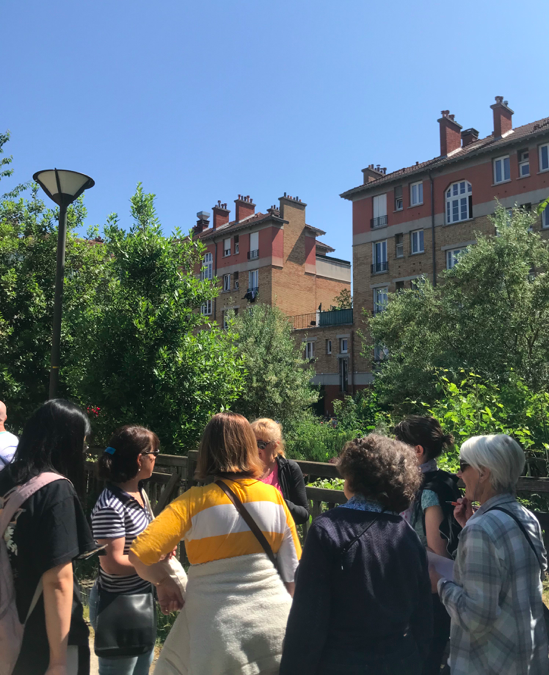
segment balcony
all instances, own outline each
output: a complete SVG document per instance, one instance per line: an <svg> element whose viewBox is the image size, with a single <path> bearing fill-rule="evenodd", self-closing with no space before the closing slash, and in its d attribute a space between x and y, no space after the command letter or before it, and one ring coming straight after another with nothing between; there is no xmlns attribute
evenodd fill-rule
<svg viewBox="0 0 549 675"><path fill-rule="evenodd" d="M383 273L388 271L388 261L379 261L381 262L376 262L371 265L371 274L376 274Z"/></svg>
<svg viewBox="0 0 549 675"><path fill-rule="evenodd" d="M259 258L259 251L260 250L256 249L248 252L248 259L250 259L250 260Z"/></svg>
<svg viewBox="0 0 549 675"><path fill-rule="evenodd" d="M371 227L372 229L376 229L387 225L388 223L388 217L389 216L385 215L383 216L379 216L371 219Z"/></svg>
<svg viewBox="0 0 549 675"><path fill-rule="evenodd" d="M353 309L342 309L344 310L320 311L291 317L294 330L304 330L313 327L335 326L353 323Z"/></svg>

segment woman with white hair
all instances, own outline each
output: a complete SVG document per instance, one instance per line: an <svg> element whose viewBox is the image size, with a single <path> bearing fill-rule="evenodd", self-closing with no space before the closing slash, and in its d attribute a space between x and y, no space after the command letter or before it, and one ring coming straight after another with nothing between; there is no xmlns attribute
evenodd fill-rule
<svg viewBox="0 0 549 675"><path fill-rule="evenodd" d="M444 579L431 568L431 579L451 617L450 671L452 675L540 675L549 673L547 639L543 610L541 574L548 566L540 525L535 516L517 502L515 495L517 483L525 464L524 453L516 441L506 435L473 436L463 444L460 451L460 475L467 490L453 513L463 528L458 547L453 580ZM472 508L472 502L479 502L481 506L474 514Z"/></svg>

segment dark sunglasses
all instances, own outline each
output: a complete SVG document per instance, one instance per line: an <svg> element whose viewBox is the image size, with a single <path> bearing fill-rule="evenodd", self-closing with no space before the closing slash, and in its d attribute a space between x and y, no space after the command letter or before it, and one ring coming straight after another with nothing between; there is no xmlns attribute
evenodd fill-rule
<svg viewBox="0 0 549 675"><path fill-rule="evenodd" d="M459 468L460 472L463 472L471 465L465 462L461 461L459 463Z"/></svg>
<svg viewBox="0 0 549 675"><path fill-rule="evenodd" d="M264 450L272 442L267 442L259 440L257 442L257 447L260 449Z"/></svg>

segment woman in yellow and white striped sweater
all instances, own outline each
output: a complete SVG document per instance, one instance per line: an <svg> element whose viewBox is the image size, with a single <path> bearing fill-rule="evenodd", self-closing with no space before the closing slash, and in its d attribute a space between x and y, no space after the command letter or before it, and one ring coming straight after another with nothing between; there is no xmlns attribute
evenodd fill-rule
<svg viewBox="0 0 549 675"><path fill-rule="evenodd" d="M178 673L191 673L195 675L278 673L286 623L290 607L295 572L301 552L294 522L278 489L260 482L263 468L258 456L256 440L250 425L244 417L227 411L214 416L206 427L199 450L197 477L202 480L212 475L221 480L238 496L259 527L276 555L280 577L261 545L222 489L214 483L201 487L193 487L171 503L132 544L130 558L140 575L156 584L163 611L183 608L166 642L155 671L156 675L174 675ZM184 601L176 585L166 577L163 566L158 564L182 539L185 543L187 555L191 564L186 595Z"/></svg>

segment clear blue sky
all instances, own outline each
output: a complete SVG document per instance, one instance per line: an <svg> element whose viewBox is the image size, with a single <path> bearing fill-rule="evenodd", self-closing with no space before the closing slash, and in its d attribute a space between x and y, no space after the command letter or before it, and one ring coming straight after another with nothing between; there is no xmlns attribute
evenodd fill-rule
<svg viewBox="0 0 549 675"><path fill-rule="evenodd" d="M103 224L109 212L118 211L124 225L129 224L129 199L138 181L157 196L157 210L166 234L177 225L186 230L196 223L196 211L210 209L218 199L231 205L239 193L250 195L263 212L285 191L306 201L308 222L328 232L324 240L334 245L337 257L351 259L351 206L338 193L361 183L361 169L373 162L392 170L438 155L438 118L442 109L449 109L464 128L475 126L483 137L491 132L494 95L503 95L515 111L514 126L549 116L546 0L463 0L459 3L355 0L204 0L186 1L99 0L84 3L66 0L0 2L2 83L0 129L13 132L6 151L14 156L15 175L3 188L30 178L36 170L57 167L82 171L95 178L96 186L87 193L88 224Z"/></svg>

